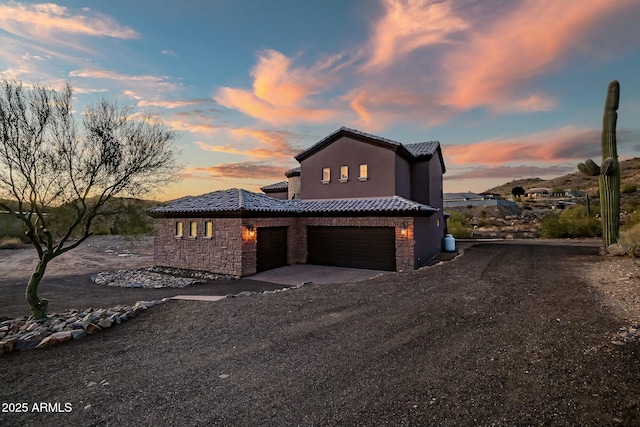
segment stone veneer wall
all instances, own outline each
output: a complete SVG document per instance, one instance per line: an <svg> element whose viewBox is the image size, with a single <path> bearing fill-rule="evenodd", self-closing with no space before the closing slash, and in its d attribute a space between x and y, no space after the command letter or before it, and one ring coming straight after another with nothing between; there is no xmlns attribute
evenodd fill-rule
<svg viewBox="0 0 640 427"><path fill-rule="evenodd" d="M242 258L243 238L240 218L157 218L154 225L154 261L155 265L207 271L224 274L239 275L243 274ZM205 221L211 221L213 225L213 237L205 237ZM182 220L183 226L183 237L175 237L175 223ZM190 224L193 220L198 224L197 237L189 237Z"/></svg>
<svg viewBox="0 0 640 427"><path fill-rule="evenodd" d="M243 276L256 273L257 234L258 228L284 226L288 227L288 264L307 263L307 226L334 226L395 227L396 270L412 270L414 266L414 222L412 217L310 217L286 218L159 218L155 220L154 261L156 265L206 271ZM205 221L213 221L213 236L209 238L205 237ZM175 237L175 225L177 221L183 221L183 237ZM189 236L190 224L194 220L198 225L198 232L195 238ZM402 228L406 228L407 232L403 235ZM254 230L255 234L249 233L250 229Z"/></svg>

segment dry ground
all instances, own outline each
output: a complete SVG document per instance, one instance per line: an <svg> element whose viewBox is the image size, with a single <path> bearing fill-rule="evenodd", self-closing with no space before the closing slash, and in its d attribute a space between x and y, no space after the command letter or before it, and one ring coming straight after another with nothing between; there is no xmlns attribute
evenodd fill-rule
<svg viewBox="0 0 640 427"><path fill-rule="evenodd" d="M278 294L223 300L217 303L174 301L156 307L130 322L88 338L46 350L10 354L0 359L0 403L27 402L31 411L23 414L0 412L0 425L204 425L499 425L592 425L640 425L640 346L634 342L618 345L611 343L618 330L640 320L639 265L637 260L599 256L597 246L572 242L478 243L454 261L416 271L387 275L367 281L337 285L316 285ZM53 414L34 413L31 409L34 402L70 403L73 411Z"/></svg>

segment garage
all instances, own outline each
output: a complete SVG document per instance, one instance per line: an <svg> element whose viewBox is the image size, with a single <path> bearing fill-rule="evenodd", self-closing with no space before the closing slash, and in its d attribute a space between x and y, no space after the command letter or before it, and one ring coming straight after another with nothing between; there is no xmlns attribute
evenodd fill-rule
<svg viewBox="0 0 640 427"><path fill-rule="evenodd" d="M395 229L391 227L342 227L308 226L307 231L308 264L324 265L395 271L396 267L395 244Z"/></svg>
<svg viewBox="0 0 640 427"><path fill-rule="evenodd" d="M287 265L287 227L259 227L257 230L257 257L256 264L257 272L259 272Z"/></svg>

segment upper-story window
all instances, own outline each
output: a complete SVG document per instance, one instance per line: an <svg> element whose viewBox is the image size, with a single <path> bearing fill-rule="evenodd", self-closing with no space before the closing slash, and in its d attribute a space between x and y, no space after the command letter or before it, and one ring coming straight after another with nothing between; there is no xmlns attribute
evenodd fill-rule
<svg viewBox="0 0 640 427"><path fill-rule="evenodd" d="M191 224L190 225L189 236L192 237L197 237L197 222L193 221L189 223Z"/></svg>
<svg viewBox="0 0 640 427"><path fill-rule="evenodd" d="M205 237L210 238L213 236L213 225L212 221L206 221L205 224Z"/></svg>
<svg viewBox="0 0 640 427"><path fill-rule="evenodd" d="M366 164L360 164L359 167L359 178L358 176L359 181L366 181L368 178L368 165Z"/></svg>
<svg viewBox="0 0 640 427"><path fill-rule="evenodd" d="M331 172L330 168L323 168L322 171L322 183L329 183L331 179Z"/></svg>
<svg viewBox="0 0 640 427"><path fill-rule="evenodd" d="M347 182L348 180L348 166L341 166L340 169L340 182Z"/></svg>
<svg viewBox="0 0 640 427"><path fill-rule="evenodd" d="M183 235L183 225L182 221L177 221L175 224L175 236L178 237L182 237Z"/></svg>

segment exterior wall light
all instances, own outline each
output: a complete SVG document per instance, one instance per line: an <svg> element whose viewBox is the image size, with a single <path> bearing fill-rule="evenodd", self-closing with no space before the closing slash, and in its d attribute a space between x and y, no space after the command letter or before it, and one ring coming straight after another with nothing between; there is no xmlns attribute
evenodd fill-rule
<svg viewBox="0 0 640 427"><path fill-rule="evenodd" d="M408 229L407 229L406 225L402 225L400 232L402 237L407 237L408 233Z"/></svg>
<svg viewBox="0 0 640 427"><path fill-rule="evenodd" d="M247 235L249 239L253 240L256 236L256 231L254 227L252 226L248 226L247 229Z"/></svg>

